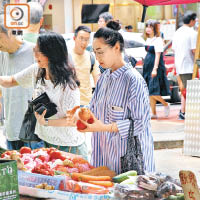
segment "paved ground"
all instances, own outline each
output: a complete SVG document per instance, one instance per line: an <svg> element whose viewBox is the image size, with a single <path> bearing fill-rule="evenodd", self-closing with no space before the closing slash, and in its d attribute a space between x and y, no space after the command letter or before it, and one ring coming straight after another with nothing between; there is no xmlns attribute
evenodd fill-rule
<svg viewBox="0 0 200 200"><path fill-rule="evenodd" d="M159 172L165 173L171 175L172 177L179 178L179 171L182 170L190 170L195 173L199 187L200 185L200 159L199 157L185 156L184 156L182 152L182 148L178 148L176 149L169 149L157 150L155 151L155 155L156 171Z"/></svg>
<svg viewBox="0 0 200 200"><path fill-rule="evenodd" d="M157 105L157 111L158 119L156 120L151 120L152 130L154 141L154 145L155 149L166 148L173 148L177 147L181 148L183 146L184 134L184 121L182 120L178 120L178 115L180 108L180 104L176 105L171 105L170 114L168 118L165 118L164 115L163 109L164 109L162 105Z"/></svg>

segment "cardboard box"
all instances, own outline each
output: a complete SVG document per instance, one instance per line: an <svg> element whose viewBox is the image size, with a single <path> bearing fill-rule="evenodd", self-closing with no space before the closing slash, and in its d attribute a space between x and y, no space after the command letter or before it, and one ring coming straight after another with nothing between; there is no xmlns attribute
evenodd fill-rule
<svg viewBox="0 0 200 200"><path fill-rule="evenodd" d="M0 200L19 200L19 196L18 181L18 177L17 164L15 160L0 160Z"/></svg>

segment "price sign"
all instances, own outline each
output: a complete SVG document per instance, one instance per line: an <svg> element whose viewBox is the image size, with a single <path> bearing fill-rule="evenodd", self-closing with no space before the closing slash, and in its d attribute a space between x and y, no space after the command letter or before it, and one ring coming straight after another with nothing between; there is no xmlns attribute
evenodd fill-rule
<svg viewBox="0 0 200 200"><path fill-rule="evenodd" d="M181 170L179 173L179 175L182 187L184 192L184 196L185 200L200 200L200 194L197 183L195 174L193 172L189 171L185 171Z"/></svg>

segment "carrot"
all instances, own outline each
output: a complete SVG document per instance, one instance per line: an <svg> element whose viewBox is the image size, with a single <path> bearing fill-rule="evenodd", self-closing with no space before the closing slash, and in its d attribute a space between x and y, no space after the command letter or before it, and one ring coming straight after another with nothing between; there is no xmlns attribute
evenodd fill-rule
<svg viewBox="0 0 200 200"><path fill-rule="evenodd" d="M94 176L86 175L79 173L72 173L71 176L72 179L76 181L81 181L85 182L92 181L111 181L111 177L107 176Z"/></svg>
<svg viewBox="0 0 200 200"><path fill-rule="evenodd" d="M95 185L97 185L107 187L112 187L113 185L114 184L110 181L89 181L87 182Z"/></svg>
<svg viewBox="0 0 200 200"><path fill-rule="evenodd" d="M91 184L84 187L82 187L81 193L86 194L105 194L109 193L109 190L107 188L99 186L93 184L93 185Z"/></svg>

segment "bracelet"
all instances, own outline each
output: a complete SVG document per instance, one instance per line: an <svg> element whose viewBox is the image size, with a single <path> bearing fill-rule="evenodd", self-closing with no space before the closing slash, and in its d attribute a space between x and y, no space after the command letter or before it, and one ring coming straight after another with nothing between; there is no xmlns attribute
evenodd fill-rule
<svg viewBox="0 0 200 200"><path fill-rule="evenodd" d="M48 122L49 122L47 118L43 119L45 120L44 126L48 126Z"/></svg>
<svg viewBox="0 0 200 200"><path fill-rule="evenodd" d="M111 125L111 132L115 132L115 127L116 123L113 122Z"/></svg>

